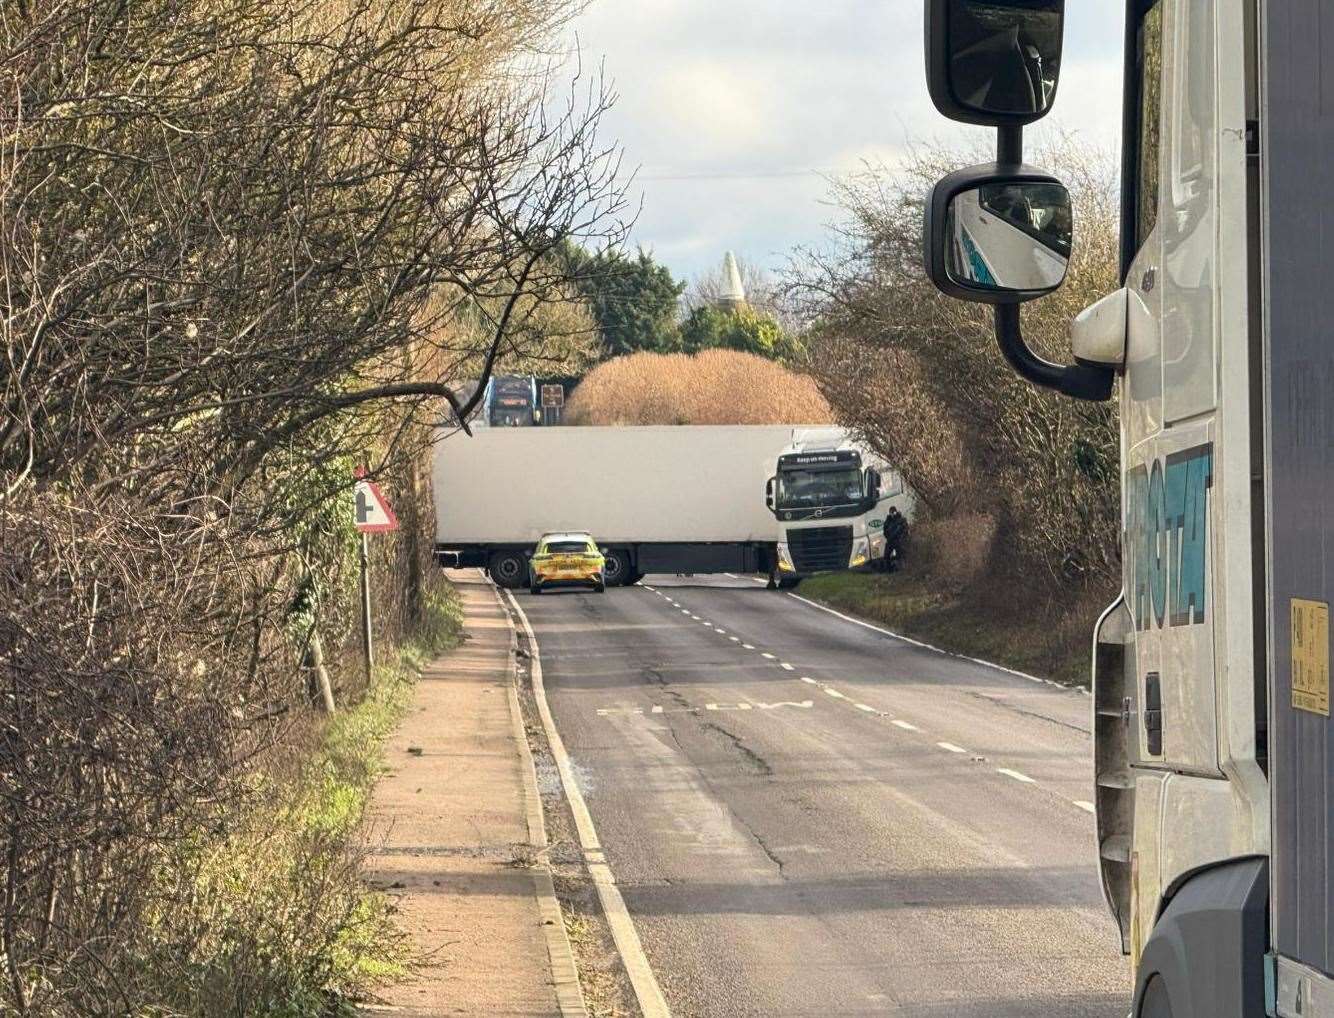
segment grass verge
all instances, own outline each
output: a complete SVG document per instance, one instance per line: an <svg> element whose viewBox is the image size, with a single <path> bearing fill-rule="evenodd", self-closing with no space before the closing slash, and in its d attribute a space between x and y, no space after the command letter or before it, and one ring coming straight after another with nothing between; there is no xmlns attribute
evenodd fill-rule
<svg viewBox="0 0 1334 1018"><path fill-rule="evenodd" d="M1070 685L1089 685L1091 632L1100 609L1095 598L1070 607L1053 603L1036 607L1014 600L1007 607L994 595L988 598L941 592L929 577L906 570L895 574L832 574L804 580L797 591L804 597L941 648Z"/></svg>
<svg viewBox="0 0 1334 1018"><path fill-rule="evenodd" d="M420 665L457 642L462 618L452 591L444 590L429 600L427 618L414 640L378 664L364 699L303 731L291 750L254 771L244 813L223 837L198 839L164 869L166 906L151 918L155 942L142 961L165 1006L153 1014L215 1016L242 1014L259 1018L339 1018L356 1014L354 1001L406 971L407 945L395 926L389 897L364 885L361 869L365 854L363 823L373 787L384 767L383 745L409 706Z"/></svg>

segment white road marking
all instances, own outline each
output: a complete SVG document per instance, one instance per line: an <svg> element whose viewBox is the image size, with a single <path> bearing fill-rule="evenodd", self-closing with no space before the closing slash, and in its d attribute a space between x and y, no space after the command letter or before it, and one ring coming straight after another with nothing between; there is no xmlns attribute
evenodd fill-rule
<svg viewBox="0 0 1334 1018"><path fill-rule="evenodd" d="M1095 813L1095 807L1092 802L1075 800L1074 805L1083 810L1090 813Z"/></svg>
<svg viewBox="0 0 1334 1018"><path fill-rule="evenodd" d="M815 679L806 676L802 676L800 681L813 685L818 685L818 683Z"/></svg>
<svg viewBox="0 0 1334 1018"><path fill-rule="evenodd" d="M794 670L794 666L786 662L780 662L780 666L785 670L791 671Z"/></svg>
<svg viewBox="0 0 1334 1018"><path fill-rule="evenodd" d="M941 741L936 744L938 747L952 753L959 754L966 754L967 750L952 743Z"/></svg>
<svg viewBox="0 0 1334 1018"><path fill-rule="evenodd" d="M735 636L730 636L729 639L734 642L740 642L740 641L739 637Z"/></svg>
<svg viewBox="0 0 1334 1018"><path fill-rule="evenodd" d="M699 616L692 614L690 614L690 619L698 621L702 621Z"/></svg>
<svg viewBox="0 0 1334 1018"><path fill-rule="evenodd" d="M718 627L714 627L716 632L722 635L727 635L724 629Z"/></svg>
<svg viewBox="0 0 1334 1018"><path fill-rule="evenodd" d="M690 613L687 609L681 608L683 609L680 609L682 614L690 615Z"/></svg>
<svg viewBox="0 0 1334 1018"><path fill-rule="evenodd" d="M847 697L836 689L825 687L824 692L831 697L839 699L847 699Z"/></svg>
<svg viewBox="0 0 1334 1018"><path fill-rule="evenodd" d="M1021 783L1037 783L1034 779L1022 773L1006 768L997 768L997 772Z"/></svg>
<svg viewBox="0 0 1334 1018"><path fill-rule="evenodd" d="M537 707L571 812L590 876L598 892L604 915L625 968L644 1018L670 1018L670 1010L645 953L634 924L611 869L605 858L591 815L576 781L571 763L547 702L543 680L539 645L529 620L512 591L505 591L529 641L531 682Z"/></svg>
<svg viewBox="0 0 1334 1018"><path fill-rule="evenodd" d="M869 713L879 713L876 709L868 705L861 703L856 703L854 706L861 711Z"/></svg>
<svg viewBox="0 0 1334 1018"><path fill-rule="evenodd" d="M709 703L705 705L705 709L709 711L738 710L751 710L753 706L749 703L742 703L734 704L727 704Z"/></svg>
<svg viewBox="0 0 1334 1018"><path fill-rule="evenodd" d="M761 710L772 710L785 707L808 709L813 708L813 700L785 701L771 703L753 702L725 703L707 703L702 706L670 707L654 705L647 709L640 707L612 707L595 709L598 717L640 717L646 714L658 715L673 714L697 714L703 711L711 712Z"/></svg>
<svg viewBox="0 0 1334 1018"><path fill-rule="evenodd" d="M767 652L761 652L763 657L769 660L777 660L774 654Z"/></svg>
<svg viewBox="0 0 1334 1018"><path fill-rule="evenodd" d="M942 648L913 639L834 609L791 592L787 592L787 596L816 609L833 615L843 620L892 638L948 657L964 660L1036 683L1048 685L1063 690L1073 692L1075 688L981 659L948 651ZM1080 689L1085 693L1089 691Z"/></svg>
<svg viewBox="0 0 1334 1018"><path fill-rule="evenodd" d="M755 648L754 646L747 643L743 643L742 645L744 649L750 650L754 650Z"/></svg>
<svg viewBox="0 0 1334 1018"><path fill-rule="evenodd" d="M920 729L916 726L906 721L899 719L895 719L891 723L902 729L910 731L919 731Z"/></svg>
<svg viewBox="0 0 1334 1018"><path fill-rule="evenodd" d="M648 590L656 593L658 592L656 588L648 585L644 585L644 588Z"/></svg>

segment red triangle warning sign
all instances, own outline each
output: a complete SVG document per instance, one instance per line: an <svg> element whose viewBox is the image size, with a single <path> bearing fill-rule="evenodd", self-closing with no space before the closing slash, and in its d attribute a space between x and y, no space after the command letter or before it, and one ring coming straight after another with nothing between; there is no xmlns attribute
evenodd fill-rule
<svg viewBox="0 0 1334 1018"><path fill-rule="evenodd" d="M398 521L390 505L378 488L373 482L360 477L355 483L355 502L356 524L358 530L365 533L392 531L398 529Z"/></svg>

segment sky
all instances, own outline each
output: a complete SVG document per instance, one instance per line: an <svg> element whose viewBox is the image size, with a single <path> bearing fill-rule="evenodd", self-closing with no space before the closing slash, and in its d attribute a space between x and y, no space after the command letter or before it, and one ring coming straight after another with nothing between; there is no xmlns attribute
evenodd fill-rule
<svg viewBox="0 0 1334 1018"><path fill-rule="evenodd" d="M912 140L970 143L989 131L950 123L937 114L927 95L923 68L923 0L596 0L571 26L569 46L577 46L584 69L601 65L619 97L603 126L603 140L621 143L626 171L637 171L627 194L641 209L629 242L649 250L684 281L718 268L727 249L768 272L782 269L794 248L824 245L837 210L830 205L828 176L858 170L868 161L892 166ZM1055 112L1037 130L1073 130L1079 139L1110 148L1120 144L1122 5L1103 0L1069 0L1064 61Z"/></svg>

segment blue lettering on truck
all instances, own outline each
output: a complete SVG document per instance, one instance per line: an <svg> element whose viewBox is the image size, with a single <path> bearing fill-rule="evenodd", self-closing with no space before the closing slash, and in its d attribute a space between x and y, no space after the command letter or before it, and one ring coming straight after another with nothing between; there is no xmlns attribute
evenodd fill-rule
<svg viewBox="0 0 1334 1018"><path fill-rule="evenodd" d="M1213 481L1213 445L1205 444L1132 469L1126 478L1127 523L1124 547L1131 560L1127 574L1132 578L1130 599L1137 630L1204 623L1207 605L1207 561L1209 546L1209 496Z"/></svg>

